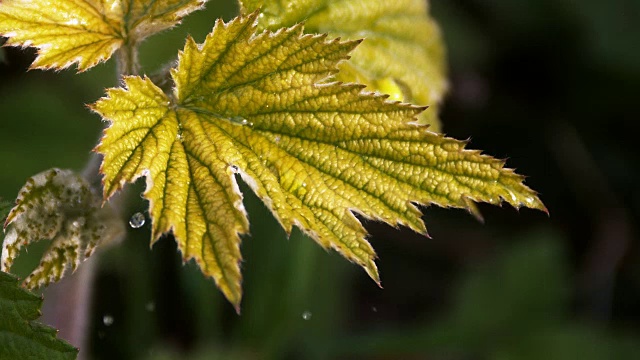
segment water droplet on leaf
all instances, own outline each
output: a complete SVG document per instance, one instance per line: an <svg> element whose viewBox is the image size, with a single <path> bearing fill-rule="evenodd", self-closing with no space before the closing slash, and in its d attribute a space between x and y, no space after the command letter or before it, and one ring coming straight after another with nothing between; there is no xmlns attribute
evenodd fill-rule
<svg viewBox="0 0 640 360"><path fill-rule="evenodd" d="M230 121L241 125L253 127L253 123L248 120L247 119L240 116L234 116L229 118Z"/></svg>
<svg viewBox="0 0 640 360"><path fill-rule="evenodd" d="M110 315L104 315L103 318L103 323L105 326L109 326L113 324L114 320L114 318Z"/></svg>
<svg viewBox="0 0 640 360"><path fill-rule="evenodd" d="M145 217L142 213L138 212L137 212L130 218L129 223L130 226L135 229L142 227L145 223Z"/></svg>
<svg viewBox="0 0 640 360"><path fill-rule="evenodd" d="M302 316L303 320L310 320L312 316L312 313L310 311L307 311L303 312Z"/></svg>

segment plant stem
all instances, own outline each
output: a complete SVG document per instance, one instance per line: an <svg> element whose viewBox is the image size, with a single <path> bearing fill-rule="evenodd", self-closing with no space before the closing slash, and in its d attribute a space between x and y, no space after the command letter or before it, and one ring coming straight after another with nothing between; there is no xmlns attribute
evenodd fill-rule
<svg viewBox="0 0 640 360"><path fill-rule="evenodd" d="M96 276L97 265L101 251L96 251L93 256L83 263L76 272L56 284L51 285L46 291L43 312L42 321L58 329L60 336L68 341L74 346L80 349L77 359L82 360L89 358L90 349L89 334L93 288ZM115 56L117 64L117 76L119 80L126 75L135 75L139 72L138 51L136 44L127 43L115 52ZM93 153L82 171L82 176L86 179L97 194L102 194L102 184L99 170L102 159L101 155ZM123 197L122 192L118 198L109 201L118 214L123 206ZM116 244L119 240L111 242Z"/></svg>
<svg viewBox="0 0 640 360"><path fill-rule="evenodd" d="M59 330L58 336L80 349L77 360L89 359L89 329L91 304L96 267L98 260L97 255L92 256L79 267L77 272L64 278L59 282L51 285L46 288L42 310L43 315L41 321Z"/></svg>
<svg viewBox="0 0 640 360"><path fill-rule="evenodd" d="M117 63L117 73L119 78L126 75L137 75L139 71L138 53L138 49L137 44L133 44L129 41L116 51L115 55Z"/></svg>

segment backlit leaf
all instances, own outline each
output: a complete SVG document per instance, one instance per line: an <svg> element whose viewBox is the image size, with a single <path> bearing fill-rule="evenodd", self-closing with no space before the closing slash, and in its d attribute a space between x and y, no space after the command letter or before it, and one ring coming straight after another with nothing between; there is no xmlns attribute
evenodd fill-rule
<svg viewBox="0 0 640 360"><path fill-rule="evenodd" d="M17 278L1 271L0 273L0 359L28 359L67 360L76 358L78 350L62 340L56 338L56 330L34 321L40 316L40 309L43 299L19 287Z"/></svg>
<svg viewBox="0 0 640 360"><path fill-rule="evenodd" d="M164 233L172 231L186 260L194 258L205 274L213 277L227 298L238 307L241 297L239 235L247 232L249 227L237 181L236 173L252 188L288 232L296 225L325 248L334 248L348 259L362 266L375 281L379 282L374 250L366 240L366 231L353 213L427 234L417 204L435 204L470 209L476 200L499 204L503 199L515 207L525 206L545 209L534 192L522 184L522 178L503 166L503 162L464 148L464 143L432 132L413 122L424 108L385 100L385 96L362 92L363 85L329 82L338 65L359 42L328 40L326 35L304 35L302 25L274 32L254 33L256 13L227 23L218 22L202 45L189 38L172 74L176 85L172 95L167 95L147 78L125 77L125 88L112 89L92 107L111 123L97 148L104 156L102 167L105 199L138 177L146 176L154 242Z"/></svg>
<svg viewBox="0 0 640 360"><path fill-rule="evenodd" d="M20 191L15 205L7 217L5 224L6 234L2 246L2 255L0 261L0 270L9 272L14 261L23 246L45 239L52 239L52 243L44 254L38 267L24 280L23 285L28 288L36 288L60 280L68 269L75 270L81 262L90 256L98 244L110 241L123 232L123 226L109 206L101 207L101 197L93 192L86 181L80 176L69 170L51 169L31 177Z"/></svg>
<svg viewBox="0 0 640 360"><path fill-rule="evenodd" d="M276 1L254 0L240 0L244 12L251 12L260 8L262 13L259 19L259 28L277 29L304 21L306 33L327 33L331 36L354 40L366 39L352 54L351 60L340 65L341 70L337 77L340 81L366 84L368 90L391 94L391 99L429 106L430 108L419 115L419 122L431 125L431 131L440 131L438 112L439 105L447 88L444 47L439 28L429 15L428 0L284 0Z"/></svg>
<svg viewBox="0 0 640 360"><path fill-rule="evenodd" d="M84 71L107 59L119 48L125 44L134 44L153 34L176 25L183 16L202 7L206 0L157 0L153 1L137 0L4 0L0 2L0 35L8 38L7 45L18 46L32 46L38 48L38 56L32 64L33 68L47 68L62 69L76 63L79 71Z"/></svg>

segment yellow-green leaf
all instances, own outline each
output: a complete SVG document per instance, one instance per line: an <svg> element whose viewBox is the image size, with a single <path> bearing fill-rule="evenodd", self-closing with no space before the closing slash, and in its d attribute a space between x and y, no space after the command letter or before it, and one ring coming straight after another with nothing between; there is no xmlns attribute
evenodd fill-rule
<svg viewBox="0 0 640 360"><path fill-rule="evenodd" d="M27 47L32 46L38 48L38 56L32 64L32 68L53 69L64 69L76 63L79 71L84 71L107 59L119 48L125 44L134 44L153 34L178 24L183 16L202 7L206 0L158 0L152 1L132 0L4 0L0 2L0 35L8 38L6 45Z"/></svg>
<svg viewBox="0 0 640 360"><path fill-rule="evenodd" d="M0 270L8 272L22 247L44 239L52 239L51 245L44 253L40 263L24 281L23 286L30 288L36 288L60 280L68 270L75 271L79 264L92 254L98 244L108 242L117 237L123 232L123 226L109 205L101 207L101 197L94 193L86 181L80 176L69 170L62 170L54 168L40 173L30 178L20 191L15 205L7 217L5 224L6 234L3 242L0 263Z"/></svg>
<svg viewBox="0 0 640 360"><path fill-rule="evenodd" d="M111 123L97 148L104 156L102 167L105 199L138 177L146 175L154 242L165 232L172 231L185 260L194 258L205 274L212 276L227 298L238 307L241 297L239 235L248 232L248 223L236 177L241 177L265 203L288 233L296 225L325 248L334 248L348 259L362 266L375 281L379 282L374 250L366 240L366 231L353 213L395 225L403 225L421 233L427 234L416 203L469 208L474 200L497 204L504 200L516 207L544 208L534 192L522 184L522 177L503 167L503 162L464 148L464 143L436 134L413 122L424 108L385 100L385 96L362 92L364 86L330 81L339 64L359 42L328 40L325 35L305 35L301 25L275 32L254 33L256 13L227 23L218 22L202 45L188 39L172 77L176 85L172 95L167 95L147 78L125 77L125 88L110 89L106 97L96 103L93 108Z"/></svg>
<svg viewBox="0 0 640 360"><path fill-rule="evenodd" d="M440 122L438 116L438 109L447 88L444 44L438 26L429 15L428 0L283 0L276 1L254 0L240 0L243 12L248 13L260 9L259 27L274 30L304 21L306 31L314 33L327 33L331 36L354 40L366 39L352 54L351 60L340 65L340 72L337 77L339 81L367 84L368 90L390 94L393 99L430 107L418 116L420 123L431 124L431 131L440 131Z"/></svg>

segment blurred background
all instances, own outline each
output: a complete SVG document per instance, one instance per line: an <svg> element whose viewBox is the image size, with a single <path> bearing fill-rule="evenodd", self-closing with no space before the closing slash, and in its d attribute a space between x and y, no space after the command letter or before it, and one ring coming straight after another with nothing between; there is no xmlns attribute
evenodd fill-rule
<svg viewBox="0 0 640 360"><path fill-rule="evenodd" d="M192 262L183 266L173 240L166 236L149 251L149 225L129 230L123 244L103 251L96 275L89 350L92 359L609 359L634 359L640 357L640 249L636 240L640 200L636 125L640 95L640 1L633 0L598 1L594 0L432 0L432 13L442 28L449 55L451 90L441 113L446 134L461 139L471 138L470 147L507 160L507 164L528 177L526 183L538 192L551 213L479 205L486 222L480 223L463 211L425 207L424 216L431 238L367 221L385 289L378 288L361 269L296 232L288 239L262 204L246 190L252 235L243 240L244 299L238 316L211 282L203 277ZM86 73L26 71L35 53L8 48L0 50L0 198L12 201L27 178L52 166L82 170L104 124L84 107L104 95L104 87L117 85L112 61ZM189 32L200 43L218 16L229 20L238 9L212 1L206 10L188 17L183 26L147 41L141 49L145 69L152 73L173 57ZM37 263L46 241L19 257L15 271L24 277ZM124 218L145 210L146 204L136 195L144 190L141 183L131 186Z"/></svg>

